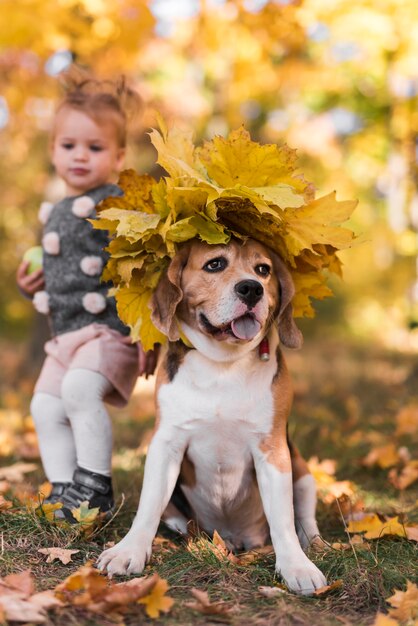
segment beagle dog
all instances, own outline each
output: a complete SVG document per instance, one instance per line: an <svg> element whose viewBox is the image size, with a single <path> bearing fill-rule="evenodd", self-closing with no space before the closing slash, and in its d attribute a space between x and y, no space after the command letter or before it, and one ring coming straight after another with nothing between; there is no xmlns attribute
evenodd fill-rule
<svg viewBox="0 0 418 626"><path fill-rule="evenodd" d="M111 575L140 574L151 554L153 540L161 518L172 528L186 535L189 519L211 536L216 529L230 548L250 550L272 541L276 556L276 569L291 591L308 595L326 584L326 579L303 551L319 533L315 517L316 496L314 480L303 459L287 437L287 420L292 400L291 384L280 346L301 347L302 337L293 320L291 299L295 293L291 277L282 260L262 244L250 239L243 243L234 239L227 245L210 245L194 240L184 245L173 259L152 300L152 321L169 339L168 347L158 370L156 386L157 422L146 460L144 480L138 510L129 532L118 544L102 553L97 566ZM266 338L269 344L271 357L267 361L260 358L259 344Z"/></svg>

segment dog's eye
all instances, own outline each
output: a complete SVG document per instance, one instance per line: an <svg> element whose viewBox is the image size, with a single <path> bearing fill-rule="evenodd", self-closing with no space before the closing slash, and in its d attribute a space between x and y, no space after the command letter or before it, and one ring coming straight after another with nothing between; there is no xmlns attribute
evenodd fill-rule
<svg viewBox="0 0 418 626"><path fill-rule="evenodd" d="M219 257L210 260L203 265L203 270L209 272L219 272L224 270L227 266L227 260L223 257Z"/></svg>
<svg viewBox="0 0 418 626"><path fill-rule="evenodd" d="M267 276L270 274L271 270L270 266L267 264L260 264L255 267L255 272L259 275L263 277Z"/></svg>

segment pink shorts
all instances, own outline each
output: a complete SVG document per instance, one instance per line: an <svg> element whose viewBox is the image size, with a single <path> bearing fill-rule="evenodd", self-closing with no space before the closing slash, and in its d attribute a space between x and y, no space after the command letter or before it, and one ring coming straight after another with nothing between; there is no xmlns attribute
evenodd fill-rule
<svg viewBox="0 0 418 626"><path fill-rule="evenodd" d="M35 387L35 393L44 392L61 398L61 387L63 379L68 370L78 368L91 370L100 373L111 382L114 388L105 398L106 402L116 406L123 406L128 402L139 373L139 359L138 344L132 344L129 336L127 337L103 324L94 323L80 329L58 335L46 343L44 347L47 356Z"/></svg>

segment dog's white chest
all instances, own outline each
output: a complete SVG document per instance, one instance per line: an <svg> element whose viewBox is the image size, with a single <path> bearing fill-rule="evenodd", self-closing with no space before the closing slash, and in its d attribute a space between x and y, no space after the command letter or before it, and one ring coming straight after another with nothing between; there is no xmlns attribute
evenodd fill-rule
<svg viewBox="0 0 418 626"><path fill-rule="evenodd" d="M235 439L248 438L250 433L266 433L270 430L273 414L273 399L271 385L275 370L275 362L262 362L252 353L233 363L217 363L208 359L196 351L191 351L186 356L173 381L160 388L158 398L161 412L162 426L166 420L171 424L188 430L193 438L204 432L207 438L212 433L220 445L228 433Z"/></svg>

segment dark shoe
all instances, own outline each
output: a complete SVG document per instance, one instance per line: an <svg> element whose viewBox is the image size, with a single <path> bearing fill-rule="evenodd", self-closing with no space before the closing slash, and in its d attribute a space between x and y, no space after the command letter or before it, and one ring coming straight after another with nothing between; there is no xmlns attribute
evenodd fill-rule
<svg viewBox="0 0 418 626"><path fill-rule="evenodd" d="M60 501L63 503L63 507L55 512L55 519L61 519L73 524L78 522L71 513L72 509L79 508L82 502L88 502L88 508L99 508L99 513L110 515L114 507L113 492L111 478L106 476L91 472L82 468L77 468L74 473L73 477L73 481L65 490Z"/></svg>
<svg viewBox="0 0 418 626"><path fill-rule="evenodd" d="M42 504L53 504L57 502L62 502L63 495L65 490L71 483L63 482L52 482L52 487L50 495L43 500Z"/></svg>

